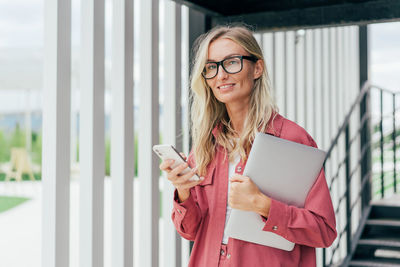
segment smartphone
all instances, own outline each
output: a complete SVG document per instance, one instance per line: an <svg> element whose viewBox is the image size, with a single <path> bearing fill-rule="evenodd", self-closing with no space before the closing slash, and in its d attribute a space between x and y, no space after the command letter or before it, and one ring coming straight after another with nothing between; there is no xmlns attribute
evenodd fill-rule
<svg viewBox="0 0 400 267"><path fill-rule="evenodd" d="M155 145L153 146L153 150L163 161L171 159L175 161L174 162L171 166L172 169L177 167L179 165L186 162L182 156L180 154L172 145L165 144L163 145ZM197 181L201 178L196 174L188 180L192 181ZM191 167L188 167L179 174L183 175L191 171Z"/></svg>

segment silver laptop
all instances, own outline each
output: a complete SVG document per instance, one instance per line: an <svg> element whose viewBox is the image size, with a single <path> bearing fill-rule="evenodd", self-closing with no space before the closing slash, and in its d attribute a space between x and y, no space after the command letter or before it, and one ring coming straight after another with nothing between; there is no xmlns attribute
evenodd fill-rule
<svg viewBox="0 0 400 267"><path fill-rule="evenodd" d="M326 155L324 151L308 146L272 136L272 135L261 133L257 133L251 150L249 156L243 175L251 178L263 193L272 198L281 202L303 208L307 195L317 178L324 162ZM258 213L232 209L227 228L227 232L230 237L242 240L285 250L290 251L294 248L295 244L274 233L262 230L265 224Z"/></svg>

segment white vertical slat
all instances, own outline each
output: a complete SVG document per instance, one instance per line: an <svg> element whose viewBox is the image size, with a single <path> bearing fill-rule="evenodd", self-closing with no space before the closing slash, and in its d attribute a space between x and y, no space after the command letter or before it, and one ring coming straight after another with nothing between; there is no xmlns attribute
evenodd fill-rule
<svg viewBox="0 0 400 267"><path fill-rule="evenodd" d="M140 222L139 226L140 230L139 238L141 243L139 247L139 266L154 267L159 265L159 234L158 230L159 224L159 178L160 174L158 157L152 152L152 146L159 143L159 91L158 87L159 71L159 66L158 62L159 58L159 4L158 0L145 0L140 2L140 49L140 104L139 159L139 172L140 194L139 200L143 203L140 206Z"/></svg>
<svg viewBox="0 0 400 267"><path fill-rule="evenodd" d="M295 91L297 96L295 100L296 102L296 119L298 124L303 127L306 128L305 122L307 106L306 98L305 83L305 65L304 61L305 57L305 47L304 49L305 41L305 34L304 30L300 30L296 32L295 53Z"/></svg>
<svg viewBox="0 0 400 267"><path fill-rule="evenodd" d="M339 127L338 108L338 99L337 95L338 91L337 82L337 59L336 55L337 51L336 32L336 27L332 27L334 28L330 28L329 35L330 33L330 48L329 52L330 70L330 77L331 75L330 84L330 90L329 88L331 95L332 106L331 110L332 114L332 124L331 126L333 130L333 135L335 135Z"/></svg>
<svg viewBox="0 0 400 267"><path fill-rule="evenodd" d="M70 161L70 101L71 53L71 0L45 0L44 46L44 88L43 93L45 97L43 103L43 141L42 153L43 157L42 174L42 263L42 267L69 267L69 229Z"/></svg>
<svg viewBox="0 0 400 267"><path fill-rule="evenodd" d="M133 58L134 4L133 0L114 0L113 5L112 38L112 76L111 80L112 86L111 137L111 167L112 191L112 251L111 255L112 266L132 267L134 255L133 240L133 193L134 161L133 92Z"/></svg>
<svg viewBox="0 0 400 267"><path fill-rule="evenodd" d="M307 130L315 139L315 106L316 104L314 100L315 95L314 88L314 78L313 80L314 74L313 68L314 58L314 48L313 50L314 44L313 40L314 30L306 30L305 38L306 42L306 60L305 58L306 80L307 102L308 102L307 109L307 119L306 117L307 125Z"/></svg>
<svg viewBox="0 0 400 267"><path fill-rule="evenodd" d="M285 33L285 80L285 105L286 115L289 120L297 121L296 110L296 101L295 78L295 31L289 31Z"/></svg>
<svg viewBox="0 0 400 267"><path fill-rule="evenodd" d="M73 104L72 104L71 109L71 145L70 143L71 151L70 160L71 166L75 165L77 162L77 138L78 140L77 131L77 111ZM71 89L71 95L72 103L74 102L74 99L76 99L75 94L76 96L76 92L77 91L72 88Z"/></svg>
<svg viewBox="0 0 400 267"><path fill-rule="evenodd" d="M104 1L85 0L81 2L81 79L80 146L80 217L80 266L94 267L103 266L104 220L104 178L105 174L104 159L105 142L104 141L104 86L105 82L104 73Z"/></svg>
<svg viewBox="0 0 400 267"><path fill-rule="evenodd" d="M285 32L275 32L274 35L274 71L273 69L274 77L274 85L276 101L279 108L280 112L283 116L286 116L285 98L285 74L285 48L284 50L285 44Z"/></svg>
<svg viewBox="0 0 400 267"><path fill-rule="evenodd" d="M174 145L178 151L183 151L182 127L181 90L181 6L170 0L166 0L164 11L164 75L164 82L165 86L164 95L164 122L163 137L163 143ZM172 203L174 188L172 184L164 177L163 199L162 204L163 224L164 228L163 233L163 257L161 260L165 267L180 267L182 263L181 254L181 236L177 233L170 217L173 206Z"/></svg>
<svg viewBox="0 0 400 267"><path fill-rule="evenodd" d="M336 32L336 28L334 27L329 30L330 38L329 56L330 68L330 82L329 86L331 106L332 120L331 124L333 131L331 135L335 136L339 128L338 113L338 92L339 88L337 86L337 59L336 52L337 54ZM331 154L330 160L332 164L328 174L327 179L328 185L330 185L332 181L333 176L336 174L338 165L338 148L335 148ZM337 203L338 196L336 195L337 191L333 185L331 193L331 196L333 203ZM336 208L336 205L333 206Z"/></svg>
<svg viewBox="0 0 400 267"><path fill-rule="evenodd" d="M263 34L261 33L255 33L254 36L256 40L257 41L259 46L262 47L263 47L263 36L262 38Z"/></svg>
<svg viewBox="0 0 400 267"><path fill-rule="evenodd" d="M336 39L337 49L336 53L337 61L337 86L339 95L338 96L338 114L340 119L339 120L342 124L345 113L344 109L345 111L343 92L344 92L343 87L344 87L343 82L343 63L342 52L343 48L342 41L342 28L337 26L336 30L336 34L337 38Z"/></svg>
<svg viewBox="0 0 400 267"><path fill-rule="evenodd" d="M331 133L330 124L330 118L331 114L329 109L331 104L331 101L329 97L330 94L329 89L329 81L330 77L329 66L329 35L328 28L322 28L322 49L321 54L322 54L321 58L322 62L321 61L322 67L322 88L321 86L322 94L322 117L323 137L323 147L328 150L330 143L330 137Z"/></svg>
<svg viewBox="0 0 400 267"><path fill-rule="evenodd" d="M314 62L313 61L314 69L313 67L314 80L315 96L314 100L316 104L314 112L315 112L315 131L316 129L315 139L320 148L325 148L323 142L323 135L322 128L323 130L322 113L322 97L321 66L321 29L315 29L314 32Z"/></svg>
<svg viewBox="0 0 400 267"><path fill-rule="evenodd" d="M263 45L262 50L263 48L263 53L268 74L271 83L272 89L272 90L276 90L274 88L274 81L273 76L274 78L274 34L272 33L266 33L264 34L263 35Z"/></svg>
<svg viewBox="0 0 400 267"><path fill-rule="evenodd" d="M188 61L190 48L189 47L189 8L183 4L182 9L182 22L181 26L182 32L182 51L181 55L182 59L181 62L182 66L181 70L182 74L182 101L183 123L182 127L183 133L183 150L187 156L189 153L189 143L190 137L189 133L190 121L188 109L189 97L189 59ZM188 266L190 251L190 243L188 240L181 238L182 254L182 266Z"/></svg>

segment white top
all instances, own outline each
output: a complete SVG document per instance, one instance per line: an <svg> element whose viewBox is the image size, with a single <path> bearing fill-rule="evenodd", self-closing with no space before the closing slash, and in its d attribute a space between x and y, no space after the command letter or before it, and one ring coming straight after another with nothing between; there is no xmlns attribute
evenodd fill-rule
<svg viewBox="0 0 400 267"><path fill-rule="evenodd" d="M227 245L229 237L226 232L227 225L230 215L232 209L229 205L228 200L227 203L226 212L226 216L224 232L222 243ZM239 162L240 161L240 157L238 153L235 157L234 161L233 163L229 163L229 167L228 178L229 179L234 175L236 166ZM228 188L227 195L229 199L230 184L231 184L230 180L229 180L228 181Z"/></svg>

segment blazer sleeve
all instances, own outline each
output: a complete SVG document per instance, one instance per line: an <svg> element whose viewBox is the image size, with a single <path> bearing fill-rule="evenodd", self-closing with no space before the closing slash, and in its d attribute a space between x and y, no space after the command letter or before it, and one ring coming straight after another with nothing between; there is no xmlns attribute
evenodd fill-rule
<svg viewBox="0 0 400 267"><path fill-rule="evenodd" d="M196 195L196 191L193 186L190 190L190 195L188 199L181 203L179 201L177 190L175 190L174 194L172 216L172 220L177 231L182 237L188 240L194 240L196 236L199 227L202 219L201 212L200 208L198 204ZM194 165L193 154L192 153L189 155L188 162L193 169Z"/></svg>
<svg viewBox="0 0 400 267"><path fill-rule="evenodd" d="M277 234L292 242L312 247L329 247L333 242L337 236L336 227L335 216L330 196L323 169L319 175L308 195L306 199L304 208L300 208L283 203L276 200L272 199L270 208L269 217L265 220L264 231L269 231Z"/></svg>

